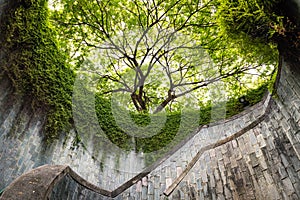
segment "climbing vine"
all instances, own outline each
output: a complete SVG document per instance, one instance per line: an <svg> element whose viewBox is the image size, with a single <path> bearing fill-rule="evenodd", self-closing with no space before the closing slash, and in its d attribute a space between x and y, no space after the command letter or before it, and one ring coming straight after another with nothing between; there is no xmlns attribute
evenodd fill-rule
<svg viewBox="0 0 300 200"><path fill-rule="evenodd" d="M262 0L217 0L217 7L218 7L216 15L217 22L220 26L221 34L225 35L243 45L247 44L247 49L256 49L259 47L261 55L266 56L270 55L271 52L269 47L275 51L280 51L280 54L285 56L287 60L291 61L292 59L296 63L299 61L300 45L299 39L300 35L299 21L300 21L299 15L297 9L298 6L293 1L275 0L270 0L266 1Z"/></svg>
<svg viewBox="0 0 300 200"><path fill-rule="evenodd" d="M112 110L110 101L102 97L98 94L96 94L96 99L95 106L100 126L103 130L111 142L115 144L119 147L125 150L130 150L135 149L136 151L151 152L160 150L170 143L177 136L178 141L174 143L178 143L194 131L193 127L189 127L189 123L185 126L181 120L181 112L172 112L167 114L166 122L160 132L150 137L137 137L134 146L129 146L132 142L132 137L124 132L116 123ZM241 112L245 109L244 107L237 98L231 98L225 103L226 115L215 116L212 120L211 112L212 110L212 104L208 103L201 108L200 111L191 110L187 111L191 118L190 121L196 119L195 115L199 115L199 120L198 122L199 126L211 123L221 119L228 118ZM267 83L257 88L251 90L244 94L245 99L249 102L249 106L256 104L263 98L269 84ZM143 113L130 113L132 121L141 126L149 125L149 114ZM159 113L153 116L157 118L162 118L161 114ZM186 127L179 131L179 125ZM134 133L137 135L141 135L144 133ZM218 113L218 110L213 110L217 113ZM224 110L224 107L220 108Z"/></svg>
<svg viewBox="0 0 300 200"><path fill-rule="evenodd" d="M50 24L48 20L47 0L18 0L20 1L9 2L6 10L2 18L1 25L1 37L0 42L1 50L5 55L2 61L1 68L1 72L9 77L12 82L17 92L29 97L32 99L31 105L33 109L44 108L46 115L45 131L47 139L52 139L58 137L60 131L65 130L70 127L71 115L71 98L74 79L74 73L66 62L67 54L60 51L59 43L55 38L55 33L54 29Z"/></svg>
<svg viewBox="0 0 300 200"><path fill-rule="evenodd" d="M261 0L250 1L246 0L236 0L232 1L228 0L218 0L219 4L217 14L217 19L223 30L232 35L235 34L247 33L249 35L253 38L262 38L266 40L271 38L275 32L281 32L283 28L283 22L282 20L283 16L278 15L278 5L281 0L271 0L267 1Z"/></svg>
<svg viewBox="0 0 300 200"><path fill-rule="evenodd" d="M72 124L72 92L74 81L75 73L71 66L66 60L69 60L69 52L64 52L60 49L66 50L65 43L56 39L57 34L48 19L49 13L46 0L18 0L8 4L9 8L3 14L0 25L1 34L0 43L0 51L4 53L1 65L1 73L9 77L13 84L16 91L32 99L31 106L35 109L44 109L46 114L45 133L46 139L50 140L58 137L60 132L67 132ZM180 113L169 113L165 126L160 133L150 138L141 138L136 140L137 143L136 150L140 151L149 152L157 150L165 146L168 142L172 140L177 132L180 121ZM126 146L130 137L122 132L115 123L109 105L112 105L106 102L98 96L96 96L96 111L101 125L109 139L122 148L127 149L131 147ZM227 117L234 115L243 110L243 109L236 99L231 99L227 104ZM212 105L208 104L201 109L199 125L209 123L211 119L210 113ZM249 92L246 96L252 105L260 100L265 89L265 85L256 90L259 94ZM149 115L141 113L138 114L132 113L131 118L138 124L147 124L149 121ZM186 129L182 136L189 134L192 130Z"/></svg>

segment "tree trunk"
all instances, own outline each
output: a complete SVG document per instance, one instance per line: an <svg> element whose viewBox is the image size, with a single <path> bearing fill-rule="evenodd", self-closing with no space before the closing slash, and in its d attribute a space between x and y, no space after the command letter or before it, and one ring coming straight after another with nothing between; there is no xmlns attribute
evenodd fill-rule
<svg viewBox="0 0 300 200"><path fill-rule="evenodd" d="M176 98L176 96L174 95L169 95L167 99L166 99L155 109L154 114L155 114L162 111L168 103Z"/></svg>
<svg viewBox="0 0 300 200"><path fill-rule="evenodd" d="M135 93L132 93L131 96L132 101L137 111L141 111L141 109L138 103L137 96Z"/></svg>
<svg viewBox="0 0 300 200"><path fill-rule="evenodd" d="M147 109L146 104L144 99L143 101L143 98L138 95L134 93L132 93L131 96L131 98L135 107L137 111L146 111Z"/></svg>

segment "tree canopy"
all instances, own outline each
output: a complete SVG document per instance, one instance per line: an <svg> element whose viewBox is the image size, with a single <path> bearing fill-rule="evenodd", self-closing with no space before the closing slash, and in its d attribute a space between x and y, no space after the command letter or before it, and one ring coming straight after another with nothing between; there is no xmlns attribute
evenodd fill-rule
<svg viewBox="0 0 300 200"><path fill-rule="evenodd" d="M226 26L221 26L226 16L223 12L225 7L224 1L204 0L193 1L189 0L153 0L149 1L137 0L126 1L122 0L96 0L92 1L84 0L61 0L52 2L52 19L59 33L59 40L65 42L62 47L69 52L78 71L87 74L95 83L96 91L104 95L114 95L119 93L119 99L127 95L124 101L125 106L140 111L151 111L155 113L160 111L168 106L169 110L178 108L188 101L188 95L201 96L207 96L207 87L220 81L229 95L239 95L248 89L260 85L264 82L269 80L269 76L273 73L277 58L275 47L260 41L256 41L247 34L236 34L234 38L224 30L229 26L236 27L228 22ZM251 16L248 21L237 22L240 27L245 26L251 22ZM188 102L193 105L199 102ZM238 2L229 2L233 5Z"/></svg>
<svg viewBox="0 0 300 200"><path fill-rule="evenodd" d="M230 116L242 110L241 106L237 102L236 97L245 93L252 106L262 94L265 84L275 72L277 59L276 42L280 41L288 47L299 49L299 29L292 19L280 11L282 1L210 0L193 1L189 0L178 1L154 0L150 1L140 0L96 0L92 1L82 0L54 0L47 5L47 0L21 0L9 2L10 9L2 13L0 26L2 36L0 40L3 60L1 67L1 75L6 74L12 81L16 89L22 92L32 99L32 107L47 110L45 127L47 136L51 138L58 137L60 132L72 124L72 97L75 71L78 78L82 75L95 85L87 89L96 93L96 105L90 104L92 109L96 108L99 122L111 140L121 146L133 140L113 122L113 114L108 105L110 98L116 98L123 109L146 111L138 114L130 113L132 120L146 126L150 120L146 112L159 112L164 108L169 111L177 111L188 105L203 108L200 113L200 121L197 125L211 122L211 105L203 106L213 86L225 91L231 100L226 104L226 116ZM166 125L161 133L149 138L137 138L137 147L147 151L160 148L173 139L177 129L171 124L184 124L180 119L178 112L169 112L166 121ZM183 138L191 127L189 122L184 128ZM258 86L259 95L255 92L249 95ZM158 113L158 122L163 113ZM292 42L283 43L288 40Z"/></svg>

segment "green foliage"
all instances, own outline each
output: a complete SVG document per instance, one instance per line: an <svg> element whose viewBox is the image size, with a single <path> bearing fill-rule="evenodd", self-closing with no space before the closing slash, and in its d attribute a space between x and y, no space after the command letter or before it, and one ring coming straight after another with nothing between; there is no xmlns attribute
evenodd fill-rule
<svg viewBox="0 0 300 200"><path fill-rule="evenodd" d="M114 117L113 113L111 109L111 105L110 101L101 97L101 95L96 95L96 100L95 104L96 110L100 126L110 140L119 147L125 150L130 150L135 149L136 151L151 152L159 150L171 142L174 138L178 131L180 123L180 119L181 115L177 112L168 114L166 122L163 127L156 135L147 138L147 134L147 133L135 131L135 136L131 136L123 131L117 124ZM130 115L132 119L137 125L142 126L148 125L150 122L149 114L141 113L135 113L131 112ZM153 114L155 118L163 119L161 113ZM184 136L193 131L187 127L184 132ZM146 132L152 132L151 127ZM120 110L120 112L128 112L125 110ZM140 136L146 136L146 137L138 137ZM134 129L134 127L131 128Z"/></svg>
<svg viewBox="0 0 300 200"><path fill-rule="evenodd" d="M224 117L228 118L243 111L244 109L243 105L239 102L237 98L231 98L226 103L226 116L220 116L222 118L215 118L213 120L211 115L212 107L211 103L201 106L200 113L191 110L185 115L190 117L184 121L180 120L182 116L180 112L174 112L168 113L166 122L161 130L155 135L148 137L134 137L127 134L117 125L111 108L111 104L109 100L102 97L98 94L96 94L96 99L95 106L100 126L112 143L125 150L132 150L141 151L147 153L162 150L171 142L178 144L194 131L194 127L189 127L189 121L197 119L195 116L200 114L199 122L199 126L215 122ZM249 91L245 95L246 100L249 101L249 105L253 105L257 103L261 100L267 89L267 83L257 88ZM130 113L133 121L137 124L143 126L148 125L150 122L149 114L139 113ZM162 118L161 113L151 115L158 118ZM142 135L146 133L137 133L134 135ZM185 127L179 130L179 126ZM146 131L151 133L151 130ZM125 109L124 112L128 112ZM216 109L215 112L219 112Z"/></svg>
<svg viewBox="0 0 300 200"><path fill-rule="evenodd" d="M219 6L218 4L217 18L218 22L227 33L234 34L246 33L254 38L261 38L266 39L270 38L275 31L279 31L277 26L282 26L282 17L276 14L276 10L278 10L278 5L281 0L267 0L269 1L261 0L218 0Z"/></svg>
<svg viewBox="0 0 300 200"><path fill-rule="evenodd" d="M261 101L261 100L268 88L269 83L264 83L266 84L262 85L255 89L250 90L245 94L245 98L250 104L248 105L253 105ZM242 105L237 98L232 98L227 102L226 103L226 117L229 117L235 115L239 113L244 109Z"/></svg>
<svg viewBox="0 0 300 200"><path fill-rule="evenodd" d="M216 22L220 25L220 35L226 35L233 40L235 40L237 44L243 48L240 44L242 43L247 44L245 49L258 49L262 57L269 57L270 47L275 53L275 50L280 51L281 55L285 57L288 62L295 63L299 62L299 29L299 15L296 1L274 0L216 0L217 4Z"/></svg>
<svg viewBox="0 0 300 200"><path fill-rule="evenodd" d="M113 113L112 115L111 105L110 101L107 100L100 97L100 96L96 95L95 102L95 108L98 118L100 126L110 140L111 141L118 146L123 149L125 149L129 150L130 146L131 140L130 136L125 134L117 125L114 118Z"/></svg>
<svg viewBox="0 0 300 200"><path fill-rule="evenodd" d="M11 8L6 11L1 25L1 42L0 40L1 51L5 51L5 57L3 60L1 71L8 75L12 81L17 91L32 99L32 106L34 109L41 108L46 110L47 114L45 127L47 139L56 138L61 130L65 130L70 126L71 112L71 97L74 78L74 73L66 62L67 55L60 51L60 47L55 38L55 31L50 26L48 19L47 0L23 0L10 5Z"/></svg>
<svg viewBox="0 0 300 200"><path fill-rule="evenodd" d="M219 26L219 34L224 40L228 42L229 46L234 45L238 51L241 59L249 63L266 64L276 65L278 61L278 51L273 39L274 35L282 34L283 26L282 16L277 13L279 4L281 0L272 0L268 1L260 0L217 0L217 10L215 18L216 22Z"/></svg>
<svg viewBox="0 0 300 200"><path fill-rule="evenodd" d="M59 10L52 15L52 19L56 19L59 25L57 30L60 36L55 32L48 19L47 0L22 0L12 4L12 8L6 11L4 20L0 23L2 37L0 41L1 50L5 53L1 71L8 75L14 84L16 90L32 98L32 108L44 108L47 112L45 129L48 139L56 138L60 131L68 129L71 125L72 105L72 89L74 82L74 72L70 66L71 61L69 53L81 52L80 57L76 62L76 66L80 64L91 45L101 45L108 37L97 25L103 25L107 32L114 34L114 28L122 31L122 24L127 24L128 28L147 24L146 14L148 10L142 5L136 6L137 1L123 1L119 0L109 1L102 1L108 5L101 5L97 11L96 1L77 1L65 0L64 10ZM221 36L217 27L210 24L211 16L210 9L209 5L195 15L191 16L191 20L182 33L189 34L198 40L199 45L203 46L220 68L204 72L211 76L218 70L221 77L225 77L235 71L239 77L246 64L252 63L254 65L273 64L277 54L270 46L263 47L250 42L245 34L228 39L226 34ZM158 134L146 138L138 137L133 137L127 134L118 127L113 115L110 102L96 94L95 108L100 125L109 139L121 148L129 150L134 147L136 151L150 152L162 149L178 135L179 140L183 139L194 130L185 122L181 120L181 112L171 112L167 114L166 122ZM167 13L160 25L169 28L179 28L195 9L196 4L187 1L160 1L159 8L163 10L170 8L171 12ZM199 125L211 123L211 105L201 107L200 113L190 111L189 115L192 121L194 115L200 115ZM130 113L130 117L138 125L145 126L150 123L150 115L145 113ZM243 109L235 98L226 103L227 117L234 115ZM262 97L260 93L251 96L251 91L246 97L252 105ZM149 96L156 95L158 86L152 83L155 88ZM108 84L104 81L99 83L99 87L104 87ZM240 46L236 47L233 40L247 42L238 42ZM86 102L87 110L90 109L91 102ZM159 112L152 117L162 118ZM78 143L82 139L78 136L74 143ZM237 77L228 78L227 82L231 82ZM184 127L179 134L179 124ZM260 50L265 48L265 54L261 54ZM108 20L103 24L97 20ZM242 62L236 62L240 58L244 58ZM154 15L147 18L155 20ZM246 25L239 28L247 30ZM143 7L144 11L136 10ZM263 87L256 91L263 91ZM110 11L105 6L110 6ZM261 72L267 76L267 73Z"/></svg>
<svg viewBox="0 0 300 200"><path fill-rule="evenodd" d="M274 45L265 44L259 37L251 38L248 33L250 29L252 18L256 18L256 14L263 15L265 9L269 10L271 4L245 0L227 1L223 0L215 1L191 1L187 0L179 1L155 0L147 3L136 0L107 0L99 1L77 0L63 0L55 2L51 18L59 33L58 38L66 43L62 46L74 56L71 62L81 63L83 57L86 61L80 66L80 70L89 74L90 79L98 79L98 85L95 86L96 90L108 95L112 93L126 94L132 99L126 104L127 108L143 111L153 110L156 105L155 112L160 112L163 107L168 108L173 111L188 103L195 104L190 98L185 98L183 103L179 97L189 94L196 96L207 96L205 86L221 80L230 90L231 95L240 89L244 90L253 83L252 75L248 73L252 68L260 76L254 81L260 86L270 74L277 61L278 55ZM260 26L261 20L265 23L270 20L268 16L259 16L255 25ZM239 20L235 19L245 15Z"/></svg>

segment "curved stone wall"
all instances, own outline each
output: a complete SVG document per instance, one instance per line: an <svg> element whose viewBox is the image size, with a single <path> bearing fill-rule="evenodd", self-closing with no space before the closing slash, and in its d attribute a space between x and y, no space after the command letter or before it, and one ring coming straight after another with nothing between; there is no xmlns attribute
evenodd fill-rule
<svg viewBox="0 0 300 200"><path fill-rule="evenodd" d="M289 65L283 61L277 91L277 96L272 98L268 94L262 102L229 119L202 128L191 138L178 149L159 161L148 167L145 164L143 155L132 152L113 152L107 153L105 144L97 148L76 144L76 129L72 130L69 138L62 138L50 145L44 144L42 128L46 114L41 110L32 111L29 99L22 99L15 95L11 84L5 76L0 77L0 191L5 188L15 179L26 172L45 164L56 165L67 165L84 179L77 179L69 175L67 175L60 179L49 194L49 199L161 199L167 196L171 199L300 199L300 75L298 70L290 69ZM86 188L80 182L84 180L100 188ZM0 0L0 16L1 11L8 0ZM90 144L93 144L93 138L90 138Z"/></svg>
<svg viewBox="0 0 300 200"><path fill-rule="evenodd" d="M49 197L51 199L113 199L161 199L165 195L169 195L169 199L299 199L300 184L299 135L300 130L299 126L300 118L299 110L300 96L300 90L297 81L299 74L290 70L287 64L283 62L283 68L278 88L278 98L267 97L263 102L226 121L220 122L201 129L196 135L177 151L148 173L131 183L127 183L125 187L120 190L104 191L90 187L84 187L82 181L69 175L65 176L55 185Z"/></svg>
<svg viewBox="0 0 300 200"><path fill-rule="evenodd" d="M1 114L0 121L1 125L0 130L0 153L1 151L0 162L4 164L0 166L1 172L0 179L5 181L0 182L0 188L4 188L17 177L29 170L44 164L55 164L68 165L75 171L90 182L108 190L114 190L131 178L137 175L141 172L146 172L150 169L136 166L143 163L142 156L133 152L127 154L116 155L115 151L110 154L102 155L98 151L98 158L93 157L93 153L86 149L81 145L73 145L75 136L74 130L70 133L74 136L67 139L62 139L49 146L43 142L42 134L43 116L43 112L33 112L25 100L14 98L13 91L8 80L4 78L0 84L1 89L0 100L0 110ZM215 125L204 127L178 151L174 153L171 157L163 162L163 165L167 165L184 168L184 163L188 163L197 153L200 148L238 132L264 113L266 107L266 103L260 103L234 118ZM117 166L118 162L122 162L126 164Z"/></svg>
<svg viewBox="0 0 300 200"><path fill-rule="evenodd" d="M300 89L298 82L300 75L290 70L288 64L284 63L278 88L278 97L268 100L254 107L249 111L238 116L238 118L203 129L183 147L150 173L113 199L163 199L163 193L169 195L169 199L260 199L300 199L300 150L299 146L300 140L300 117L299 113ZM52 193L52 199L61 199L59 194L64 195L79 194L87 197L94 194L89 190L81 188L79 183L70 190L70 185L74 184L74 180L67 176ZM233 137L228 136L211 146L203 143L199 137L207 131L212 132L226 130L226 127L231 127L234 131ZM210 146L201 153L201 146ZM173 185L180 176L180 181ZM104 199L112 199L108 197L100 197ZM239 126L243 128L234 129Z"/></svg>
<svg viewBox="0 0 300 200"><path fill-rule="evenodd" d="M6 186L18 176L31 169L46 163L53 164L64 164L69 165L85 179L93 183L93 179L98 181L96 185L111 192L108 196L100 195L100 199L114 197L118 199L130 198L139 199L160 199L162 195L169 195L169 199L298 199L300 195L300 159L300 115L299 111L300 99L299 74L291 70L287 64L283 62L283 68L278 88L278 97L274 98L266 97L264 101L248 109L242 113L228 120L202 128L199 132L177 151L133 182L116 191L120 183L113 185L116 181L118 174L105 177L103 171L94 169L99 167L84 149L79 147L72 147L72 138L52 145L45 149L40 132L43 119L39 113L32 113L22 100L13 99L11 95L12 89L8 81L4 78L1 83L1 114L1 143L0 147L1 173L2 187ZM73 199L77 199L84 194L88 200L95 192L85 188L70 176L66 176L57 185L51 194L51 199L64 199L59 197L76 193ZM106 183L112 187L105 187ZM110 159L110 164L114 165Z"/></svg>

